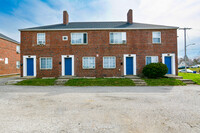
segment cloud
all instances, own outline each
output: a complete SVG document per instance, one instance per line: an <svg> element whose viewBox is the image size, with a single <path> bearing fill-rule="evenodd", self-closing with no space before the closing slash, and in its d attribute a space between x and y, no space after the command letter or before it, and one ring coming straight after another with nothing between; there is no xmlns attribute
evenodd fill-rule
<svg viewBox="0 0 200 133"><path fill-rule="evenodd" d="M198 0L139 0L125 0L121 1L111 0L57 0L36 0L32 1L28 0L22 0L18 5L12 12L8 14L4 13L0 13L0 32L1 32L19 41L19 34L18 29L23 28L44 25L59 23L62 23L62 11L67 10L69 14L69 20L72 21L126 21L127 13L128 9L133 9L133 21L136 22L155 24L168 25L182 27L192 27L193 29L188 32L189 39L187 36L188 43L197 43L197 45L188 47L188 51L189 57L193 57L200 54L198 50L200 47L200 9L200 1ZM183 31L178 30L178 40L179 56L183 56L184 50L183 35Z"/></svg>

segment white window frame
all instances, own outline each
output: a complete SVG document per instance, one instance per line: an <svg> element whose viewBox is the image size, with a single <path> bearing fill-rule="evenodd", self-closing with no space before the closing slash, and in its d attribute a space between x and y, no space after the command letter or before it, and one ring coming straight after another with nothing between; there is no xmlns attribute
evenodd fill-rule
<svg viewBox="0 0 200 133"><path fill-rule="evenodd" d="M16 68L19 69L20 69L20 61L16 61Z"/></svg>
<svg viewBox="0 0 200 133"><path fill-rule="evenodd" d="M20 46L18 44L16 47L16 52L19 53L20 53Z"/></svg>
<svg viewBox="0 0 200 133"><path fill-rule="evenodd" d="M116 57L114 56L104 56L103 59L103 68L106 69L115 69L116 67ZM107 63L109 64L107 68L105 65L105 59L106 57L114 57L114 67L110 67L111 65L110 66L110 61ZM109 59L110 59L111 58L109 58Z"/></svg>
<svg viewBox="0 0 200 133"><path fill-rule="evenodd" d="M110 32L109 35L109 43L111 44L127 44L127 37L126 32ZM113 39L113 43L111 41L111 33L113 33L113 38L114 36L114 33L121 33L121 34L125 33L126 42L125 43L121 42L123 43L115 43L114 41L114 37Z"/></svg>
<svg viewBox="0 0 200 133"><path fill-rule="evenodd" d="M153 31L152 34L152 43L155 44L161 44L161 32L159 31ZM154 37L153 34L155 33L160 33L160 42L154 42L154 39L153 41Z"/></svg>
<svg viewBox="0 0 200 133"><path fill-rule="evenodd" d="M71 33L71 44L74 45L84 45L88 44L88 33L86 32L75 32ZM72 43L72 38L73 34L83 34L83 41L80 43ZM84 34L86 34L86 43L84 43Z"/></svg>
<svg viewBox="0 0 200 133"><path fill-rule="evenodd" d="M155 57L157 58L157 62L150 62L153 63L158 63L159 61L159 60L158 56L146 56L145 61L146 66L147 64L147 57L152 57L150 58Z"/></svg>
<svg viewBox="0 0 200 133"><path fill-rule="evenodd" d="M8 58L5 58L5 64L8 64Z"/></svg>
<svg viewBox="0 0 200 133"><path fill-rule="evenodd" d="M92 56L88 57L82 57L82 68L85 69L95 69L96 67L96 57ZM84 58L94 58L94 67L84 68Z"/></svg>
<svg viewBox="0 0 200 133"><path fill-rule="evenodd" d="M45 45L46 41L46 34L44 33L37 33L37 45ZM42 40L42 43L39 43L40 39L39 41L39 35L44 35L44 39L43 37L44 40Z"/></svg>
<svg viewBox="0 0 200 133"><path fill-rule="evenodd" d="M53 58L51 57L40 57L40 68L42 70L51 70L53 67ZM41 68L42 65L41 64L42 64L41 59L43 58L47 58L45 59L50 58L51 60L51 68ZM46 59L46 63L47 65L47 61ZM46 67L47 67L47 66L46 65Z"/></svg>

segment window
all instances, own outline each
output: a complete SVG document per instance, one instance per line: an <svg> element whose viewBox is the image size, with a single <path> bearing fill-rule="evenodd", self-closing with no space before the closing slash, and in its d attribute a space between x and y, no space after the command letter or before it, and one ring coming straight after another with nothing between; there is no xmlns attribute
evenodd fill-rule
<svg viewBox="0 0 200 133"><path fill-rule="evenodd" d="M16 52L19 53L20 53L20 46L16 46Z"/></svg>
<svg viewBox="0 0 200 133"><path fill-rule="evenodd" d="M62 36L63 41L67 41L68 40L68 36Z"/></svg>
<svg viewBox="0 0 200 133"><path fill-rule="evenodd" d="M71 33L71 44L87 44L87 33Z"/></svg>
<svg viewBox="0 0 200 133"><path fill-rule="evenodd" d="M20 61L16 61L16 68L19 69L20 67Z"/></svg>
<svg viewBox="0 0 200 133"><path fill-rule="evenodd" d="M43 44L44 46L45 42L45 33L37 33L37 44L39 45Z"/></svg>
<svg viewBox="0 0 200 133"><path fill-rule="evenodd" d="M126 44L126 32L111 32L110 35L110 44Z"/></svg>
<svg viewBox="0 0 200 133"><path fill-rule="evenodd" d="M103 68L115 68L116 66L116 57L114 56L110 56L112 57L103 57Z"/></svg>
<svg viewBox="0 0 200 133"><path fill-rule="evenodd" d="M152 32L153 43L161 43L161 32Z"/></svg>
<svg viewBox="0 0 200 133"><path fill-rule="evenodd" d="M8 58L5 58L5 64L8 64Z"/></svg>
<svg viewBox="0 0 200 133"><path fill-rule="evenodd" d="M40 69L52 69L52 58L50 57L44 57L40 58Z"/></svg>
<svg viewBox="0 0 200 133"><path fill-rule="evenodd" d="M158 63L158 56L146 56L146 65L150 64L151 63Z"/></svg>
<svg viewBox="0 0 200 133"><path fill-rule="evenodd" d="M94 69L95 67L95 57L83 57L83 69Z"/></svg>

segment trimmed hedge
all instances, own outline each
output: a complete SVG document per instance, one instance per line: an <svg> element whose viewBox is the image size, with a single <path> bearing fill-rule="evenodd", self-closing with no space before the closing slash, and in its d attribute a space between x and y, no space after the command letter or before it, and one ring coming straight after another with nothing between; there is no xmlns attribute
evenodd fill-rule
<svg viewBox="0 0 200 133"><path fill-rule="evenodd" d="M149 78L159 78L164 76L168 71L168 69L166 65L162 63L152 63L150 64L149 64L144 67L142 72L144 75L145 76Z"/></svg>

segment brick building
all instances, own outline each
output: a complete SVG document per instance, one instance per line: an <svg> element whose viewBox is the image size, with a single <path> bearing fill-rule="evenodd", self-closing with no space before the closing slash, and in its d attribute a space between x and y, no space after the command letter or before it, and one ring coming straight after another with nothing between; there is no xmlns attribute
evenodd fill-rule
<svg viewBox="0 0 200 133"><path fill-rule="evenodd" d="M19 74L20 72L20 47L19 42L16 41L0 33L0 75L3 76L1 75L6 75Z"/></svg>
<svg viewBox="0 0 200 133"><path fill-rule="evenodd" d="M63 13L63 23L58 24L22 29L20 29L21 33L21 64L24 64L21 68L21 76L53 77L56 77L69 75L83 77L117 77L127 75L136 75L141 73L144 66L147 64L154 62L164 62L169 68L168 74L177 74L177 27L137 23L133 22L132 14L132 10L130 9L127 14L127 21L123 22L69 22L68 14L65 10Z"/></svg>

